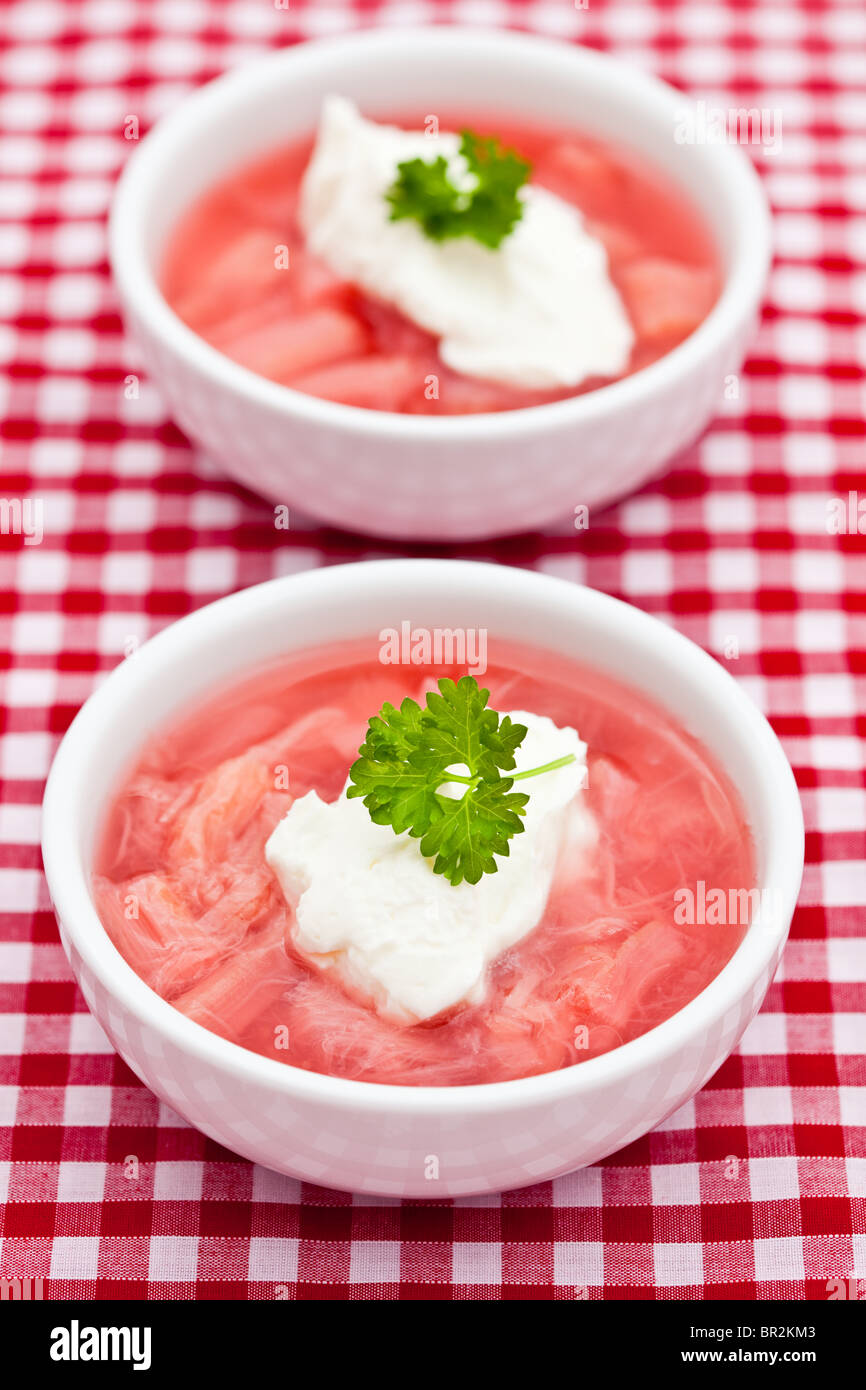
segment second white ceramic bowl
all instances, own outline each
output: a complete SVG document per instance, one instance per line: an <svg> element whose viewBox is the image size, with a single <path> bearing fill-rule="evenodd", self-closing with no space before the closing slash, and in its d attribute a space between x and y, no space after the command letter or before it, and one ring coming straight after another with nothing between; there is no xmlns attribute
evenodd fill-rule
<svg viewBox="0 0 866 1390"><path fill-rule="evenodd" d="M130 159L117 189L110 225L110 258L125 315L149 371L183 429L231 475L268 498L343 528L391 538L461 540L540 527L586 506L601 505L636 487L696 436L721 403L725 376L738 369L758 312L770 259L769 214L760 182L744 152L724 144L678 144L675 135L688 105L682 93L592 49L512 33L439 27L374 31L285 49L223 76L188 98L148 135ZM672 352L636 375L580 397L529 409L476 416L422 417L364 410L317 399L259 377L216 351L175 316L160 292L157 276L168 234L196 195L242 162L315 128L323 96L334 91L353 97L367 114L381 118L419 108L434 112L468 107L585 131L631 148L681 185L711 227L722 259L725 287L701 328Z"/></svg>
<svg viewBox="0 0 866 1390"><path fill-rule="evenodd" d="M63 943L88 1004L125 1061L164 1102L222 1145L273 1169L328 1186L374 1194L436 1198L499 1190L547 1179L598 1159L647 1132L694 1094L728 1056L763 1000L788 932L803 866L803 823L794 778L771 728L729 675L697 646L638 610L597 592L532 572L464 562L404 560L335 567L272 581L221 600L173 625L115 670L78 715L64 738L50 774L44 805L42 854ZM299 649L399 628L404 618L423 628L486 627L490 637L534 644L587 662L636 687L663 706L710 750L739 790L755 840L761 905L735 955L705 990L666 1022L616 1050L554 1073L494 1084L442 1088L389 1086L313 1074L245 1050L190 1021L146 986L112 945L95 911L89 884L95 839L108 799L142 743L163 721L260 664Z"/></svg>

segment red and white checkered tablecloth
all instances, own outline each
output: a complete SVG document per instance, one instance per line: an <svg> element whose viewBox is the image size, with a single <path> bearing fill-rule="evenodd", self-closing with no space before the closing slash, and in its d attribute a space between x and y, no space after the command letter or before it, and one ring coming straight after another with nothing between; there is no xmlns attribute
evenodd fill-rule
<svg viewBox="0 0 866 1390"><path fill-rule="evenodd" d="M9 0L0 9L0 326L3 531L25 499L41 507L44 539L0 535L0 1201L0 1277L44 1279L45 1297L296 1298L827 1298L827 1280L866 1275L866 536L828 529L828 505L859 489L864 511L866 314L866 13L860 0L516 0L358 0L335 4L245 0ZM123 382L137 364L124 340L105 260L105 215L115 178L129 150L124 118L136 114L143 129L196 85L265 48L367 24L411 24L433 20L520 26L609 49L720 107L754 106L782 116L782 148L753 151L775 208L777 257L762 327L734 399L722 400L714 426L665 476L576 533L572 526L495 543L426 550L528 565L609 591L655 613L721 657L771 719L797 772L808 828L804 892L780 973L741 1047L698 1096L652 1134L592 1168L512 1194L451 1202L402 1202L351 1197L281 1178L216 1147L157 1101L114 1054L69 977L39 864L39 803L54 745L98 676L121 660L125 645L227 591L296 569L401 551L294 520L292 532L274 532L270 511L191 450L148 383L129 400Z"/></svg>

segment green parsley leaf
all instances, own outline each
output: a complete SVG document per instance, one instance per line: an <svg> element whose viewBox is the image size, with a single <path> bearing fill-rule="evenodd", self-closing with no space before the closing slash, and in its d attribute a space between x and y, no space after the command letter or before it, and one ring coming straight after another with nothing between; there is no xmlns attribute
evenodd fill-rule
<svg viewBox="0 0 866 1390"><path fill-rule="evenodd" d="M433 871L445 875L452 884L478 883L483 873L497 872L496 856L508 856L510 838L521 831L529 795L511 790L516 781L575 761L571 754L538 768L503 777L515 768L515 754L528 729L488 707L489 691L480 688L474 677L464 676L457 683L447 678L439 680L439 693L429 692L424 709L409 697L398 708L388 702L369 722L366 738L350 771L349 797L362 797L373 821L420 840L420 853L434 860ZM466 792L459 798L439 793L445 783L465 784ZM459 764L468 769L468 774L448 772Z"/></svg>
<svg viewBox="0 0 866 1390"><path fill-rule="evenodd" d="M397 177L385 196L391 207L391 220L413 218L419 222L427 236L436 241L469 235L490 249L497 249L521 218L524 206L518 192L528 178L531 166L512 149L505 148L496 138L484 138L466 129L461 136L460 152L475 180L475 187L465 192L451 182L447 160L441 155L428 162L418 157L397 165Z"/></svg>

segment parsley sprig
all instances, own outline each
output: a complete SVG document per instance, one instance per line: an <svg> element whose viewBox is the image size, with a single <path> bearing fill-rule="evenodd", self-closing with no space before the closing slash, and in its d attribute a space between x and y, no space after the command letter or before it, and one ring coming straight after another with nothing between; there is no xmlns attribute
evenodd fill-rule
<svg viewBox="0 0 866 1390"><path fill-rule="evenodd" d="M464 676L457 683L447 678L439 680L439 693L427 693L425 709L407 696L398 709L388 702L369 722L366 738L350 771L349 797L362 797L373 821L420 840L421 855L433 859L434 872L444 874L454 886L464 880L475 885L484 873L497 872L496 855L508 856L511 836L522 831L528 794L512 791L514 782L573 763L573 753L527 771L515 772L515 753L528 729L488 707L489 690L480 688L474 677ZM461 798L444 795L439 790L445 783L460 783L467 788ZM448 771L456 765L466 766L468 775Z"/></svg>
<svg viewBox="0 0 866 1390"><path fill-rule="evenodd" d="M471 190L460 190L451 180L447 160L441 155L430 161L417 157L398 164L396 179L385 195L391 207L391 220L412 218L418 221L429 238L438 241L469 235L490 249L498 248L523 215L523 203L517 193L530 174L530 165L513 150L505 147L497 139L481 137L468 129L461 133L460 151L477 183Z"/></svg>

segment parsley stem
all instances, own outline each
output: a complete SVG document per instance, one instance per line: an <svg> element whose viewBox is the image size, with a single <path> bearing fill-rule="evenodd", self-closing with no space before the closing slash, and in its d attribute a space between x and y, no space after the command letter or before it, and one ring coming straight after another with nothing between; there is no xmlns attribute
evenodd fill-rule
<svg viewBox="0 0 866 1390"><path fill-rule="evenodd" d="M520 780L563 767L576 761L576 756L573 754L569 754L532 769L519 772L505 773L513 780Z"/></svg>
<svg viewBox="0 0 866 1390"><path fill-rule="evenodd" d="M558 769L576 761L575 754L568 754L532 769L519 772L506 772L504 775L512 780L518 780L528 778L539 774ZM450 772L445 773L445 780L463 784L469 787L475 787L481 780L480 776L471 777Z"/></svg>

